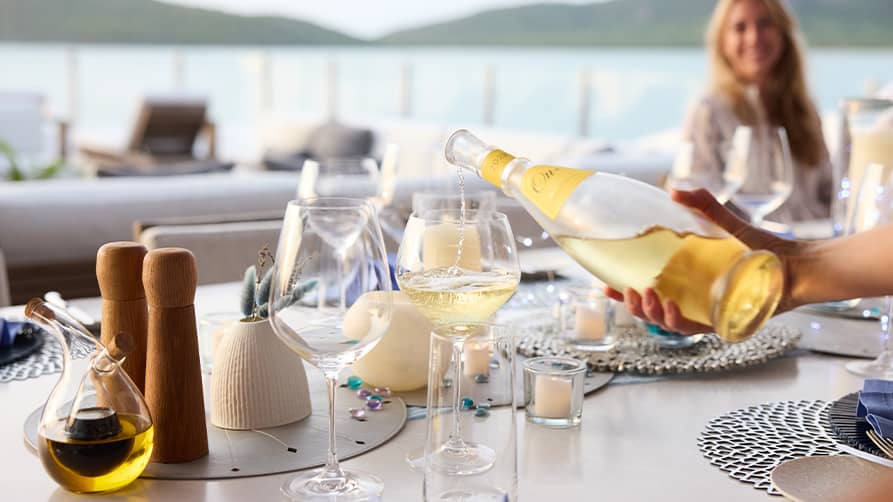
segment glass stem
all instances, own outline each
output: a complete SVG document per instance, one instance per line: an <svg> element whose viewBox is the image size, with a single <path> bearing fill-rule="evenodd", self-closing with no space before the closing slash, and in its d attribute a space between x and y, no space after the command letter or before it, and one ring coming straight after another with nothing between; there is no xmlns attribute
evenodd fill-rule
<svg viewBox="0 0 893 502"><path fill-rule="evenodd" d="M885 296L885 305L884 312L881 316L881 324L882 334L881 338L882 346L882 354L890 355L891 321L893 317L893 296Z"/></svg>
<svg viewBox="0 0 893 502"><path fill-rule="evenodd" d="M336 398L337 380L338 372L326 371L325 376L327 387L329 410L329 447L327 457L326 465L323 470L324 474L327 478L337 478L344 479L344 474L340 467L337 455L336 446L335 406Z"/></svg>
<svg viewBox="0 0 893 502"><path fill-rule="evenodd" d="M452 357L454 362L453 369L453 418L453 429L448 441L447 447L454 450L460 450L465 448L465 444L462 438L461 431L461 415L462 405L461 401L462 359L462 353L465 339L453 340L452 349Z"/></svg>

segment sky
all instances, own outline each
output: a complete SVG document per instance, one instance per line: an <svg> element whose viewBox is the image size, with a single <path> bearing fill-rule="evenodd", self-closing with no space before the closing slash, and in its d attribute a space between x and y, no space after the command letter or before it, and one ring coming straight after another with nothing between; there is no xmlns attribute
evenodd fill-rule
<svg viewBox="0 0 893 502"><path fill-rule="evenodd" d="M460 17L486 10L529 4L542 3L584 4L602 0L451 0L445 1L413 0L252 0L247 2L243 0L162 0L168 3L207 8L245 15L283 15L313 22L357 37L372 38L398 30Z"/></svg>

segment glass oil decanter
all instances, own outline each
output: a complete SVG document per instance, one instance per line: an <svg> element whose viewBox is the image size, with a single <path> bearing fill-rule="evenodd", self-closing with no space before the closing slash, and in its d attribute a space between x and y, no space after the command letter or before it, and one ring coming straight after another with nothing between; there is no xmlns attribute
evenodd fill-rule
<svg viewBox="0 0 893 502"><path fill-rule="evenodd" d="M626 177L602 172L539 164L488 145L466 130L458 130L448 139L445 149L446 160L452 164L475 172L521 204L570 256L605 283L617 290L632 288L640 292L652 287L660 298L674 300L685 317L713 327L721 338L730 342L739 342L754 334L775 310L783 290L784 279L780 260L767 250L751 250L743 243L690 210L672 201L667 193L651 185Z"/></svg>
<svg viewBox="0 0 893 502"><path fill-rule="evenodd" d="M150 460L153 444L153 425L148 408L136 386L120 366L128 352L133 351L133 339L126 333L117 334L105 347L64 310L34 298L26 305L26 315L56 337L63 349L63 371L43 409L38 432L37 450L42 464L53 479L67 490L83 493L108 492L124 487L140 476ZM71 347L83 344L96 349L88 358L74 360L71 356Z"/></svg>

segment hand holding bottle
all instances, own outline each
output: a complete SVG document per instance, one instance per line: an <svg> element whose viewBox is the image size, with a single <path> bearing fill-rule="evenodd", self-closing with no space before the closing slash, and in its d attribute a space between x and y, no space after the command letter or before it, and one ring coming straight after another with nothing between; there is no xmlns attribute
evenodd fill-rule
<svg viewBox="0 0 893 502"><path fill-rule="evenodd" d="M786 277L784 293L775 314L781 313L801 304L793 299L791 292L794 279L799 276L797 262L803 260L808 242L783 239L749 224L724 207L705 188L692 191L671 191L671 198L678 203L698 211L714 223L738 239L753 250L762 249L771 251L781 260ZM645 289L642 294L629 287L623 293L607 286L606 294L616 300L624 302L630 313L658 325L667 330L689 335L714 331L711 326L693 321L683 317L677 304L671 300L661 302L656 292L651 288Z"/></svg>

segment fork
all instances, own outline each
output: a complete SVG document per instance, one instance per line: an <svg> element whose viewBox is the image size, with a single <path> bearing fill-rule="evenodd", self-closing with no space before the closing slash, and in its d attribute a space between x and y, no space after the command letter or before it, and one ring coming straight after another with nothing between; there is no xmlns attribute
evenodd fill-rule
<svg viewBox="0 0 893 502"><path fill-rule="evenodd" d="M886 454L888 458L893 458L893 440L888 439L883 437L876 433L873 429L870 428L866 431L868 436L875 445L882 451Z"/></svg>

